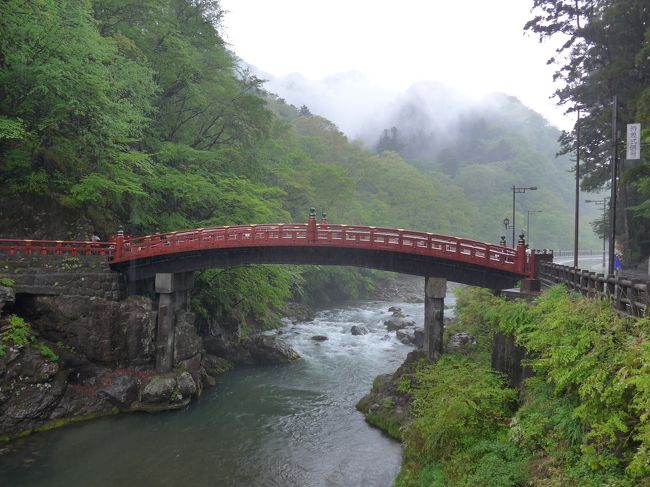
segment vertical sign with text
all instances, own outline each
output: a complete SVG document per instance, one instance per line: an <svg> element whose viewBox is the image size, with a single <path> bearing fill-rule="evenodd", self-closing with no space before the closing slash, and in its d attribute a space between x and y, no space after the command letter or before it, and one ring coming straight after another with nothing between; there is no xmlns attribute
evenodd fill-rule
<svg viewBox="0 0 650 487"><path fill-rule="evenodd" d="M627 124L627 148L626 159L631 160L636 160L640 159L640 148L641 126L640 122L635 124Z"/></svg>

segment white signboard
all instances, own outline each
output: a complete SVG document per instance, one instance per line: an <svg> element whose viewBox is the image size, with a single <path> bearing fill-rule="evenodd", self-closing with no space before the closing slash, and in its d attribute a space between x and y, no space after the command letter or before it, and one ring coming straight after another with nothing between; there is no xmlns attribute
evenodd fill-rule
<svg viewBox="0 0 650 487"><path fill-rule="evenodd" d="M627 150L626 159L631 160L636 160L640 159L640 148L641 126L640 122L635 124L627 124Z"/></svg>

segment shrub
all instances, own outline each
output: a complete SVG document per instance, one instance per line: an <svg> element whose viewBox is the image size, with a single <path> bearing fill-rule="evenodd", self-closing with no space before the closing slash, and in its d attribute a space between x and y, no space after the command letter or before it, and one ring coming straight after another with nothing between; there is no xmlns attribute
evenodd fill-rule
<svg viewBox="0 0 650 487"><path fill-rule="evenodd" d="M32 344L38 349L44 358L53 361L57 361L59 357L44 343L36 341L29 323L22 318L16 315L11 315L7 321L8 323L0 333L0 357L4 356L6 352L6 345L10 343L15 346L22 347Z"/></svg>
<svg viewBox="0 0 650 487"><path fill-rule="evenodd" d="M12 287L15 286L15 281L12 279L5 277L1 278L0 279L0 286L8 287Z"/></svg>

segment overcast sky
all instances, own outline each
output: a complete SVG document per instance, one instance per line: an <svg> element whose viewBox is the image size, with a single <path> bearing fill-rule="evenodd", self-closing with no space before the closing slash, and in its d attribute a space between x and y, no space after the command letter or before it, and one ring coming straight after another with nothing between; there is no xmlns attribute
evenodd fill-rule
<svg viewBox="0 0 650 487"><path fill-rule="evenodd" d="M572 127L573 117L564 115L550 98L554 89L552 78L554 68L546 65L546 61L553 53L553 47L547 43L540 44L535 36L523 33L523 26L532 16L530 9L533 0L404 0L398 1L374 0L221 0L222 7L227 11L222 32L235 53L245 61L277 77L296 72L310 79L319 79L332 74L349 71L359 71L376 83L390 89L403 90L418 80L436 80L449 84L470 95L479 95L496 91L516 96L525 104L544 115L552 124L564 129Z"/></svg>

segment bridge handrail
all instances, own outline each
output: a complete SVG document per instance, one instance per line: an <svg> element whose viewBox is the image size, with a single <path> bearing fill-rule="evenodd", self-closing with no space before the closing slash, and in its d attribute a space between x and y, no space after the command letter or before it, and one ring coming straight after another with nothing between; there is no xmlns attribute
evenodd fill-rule
<svg viewBox="0 0 650 487"><path fill-rule="evenodd" d="M270 244L284 246L326 246L363 247L372 249L405 251L410 253L452 258L518 273L517 251L510 248L469 239L418 231L369 226L336 224L316 224L312 238L309 233L309 224L299 223L278 223L211 227L155 234L146 236L125 238L121 253L115 262L151 257L168 253L186 251L245 246L262 246Z"/></svg>
<svg viewBox="0 0 650 487"><path fill-rule="evenodd" d="M21 254L22 255L66 255L75 256L89 255L112 256L115 248L115 242L70 241L54 240L40 240L10 239L0 238L0 251L4 251L11 255Z"/></svg>
<svg viewBox="0 0 650 487"><path fill-rule="evenodd" d="M10 253L54 255L104 255L112 257L112 261L116 263L176 253L225 248L268 246L306 246L364 248L371 250L384 250L451 259L524 275L534 268L534 258L525 255L523 247L515 249L474 240L427 232L380 227L323 223L318 225L313 221L309 223L286 223L219 226L185 230L133 237L120 234L114 242L0 239L0 251L6 251Z"/></svg>

